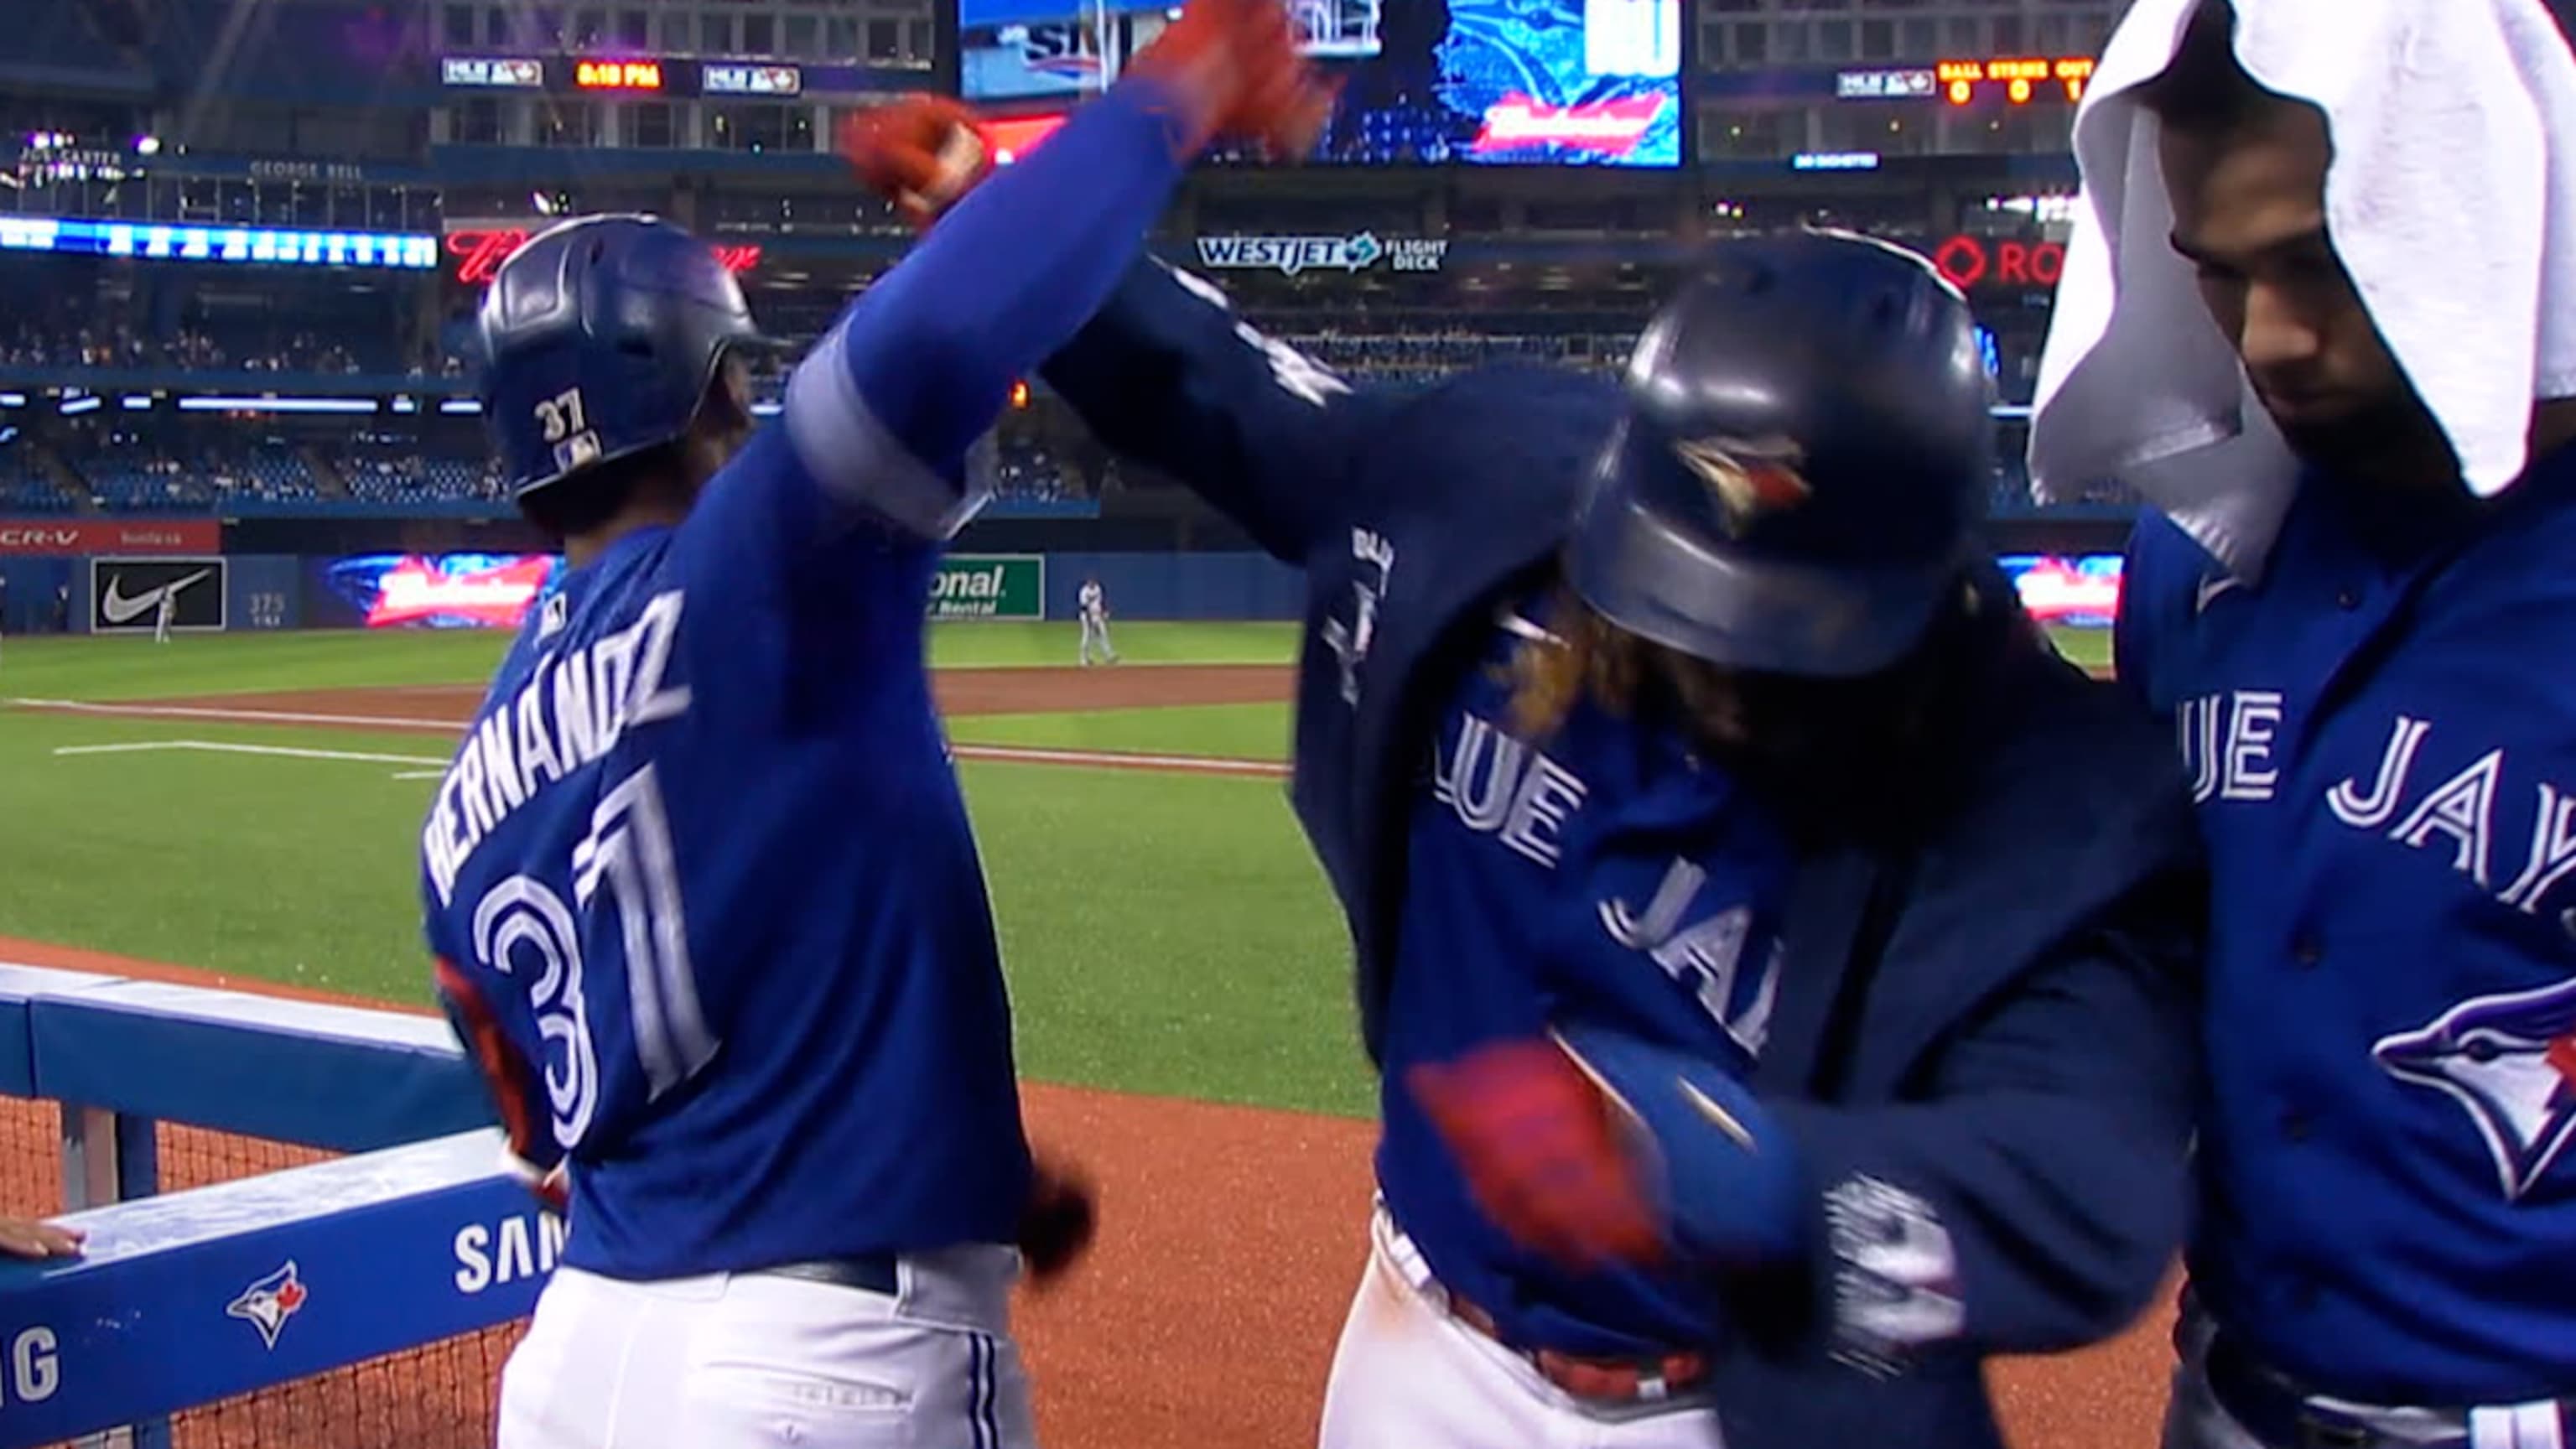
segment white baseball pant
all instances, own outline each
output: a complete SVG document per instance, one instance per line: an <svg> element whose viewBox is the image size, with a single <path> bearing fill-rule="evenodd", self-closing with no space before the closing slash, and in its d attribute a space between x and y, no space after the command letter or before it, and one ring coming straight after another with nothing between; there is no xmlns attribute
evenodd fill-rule
<svg viewBox="0 0 2576 1449"><path fill-rule="evenodd" d="M1116 662L1117 656L1111 643L1109 624L1105 617L1085 614L1081 619L1080 662L1087 666L1092 660L1096 640L1099 654L1104 662Z"/></svg>
<svg viewBox="0 0 2576 1449"><path fill-rule="evenodd" d="M1687 1395L1658 1404L1602 1406L1575 1399L1544 1378L1527 1359L1458 1321L1446 1309L1445 1296L1416 1250L1381 1208L1372 1226L1372 1250L1330 1373L1320 1438L1321 1449L1687 1449L1724 1449L1723 1429L1708 1397Z"/></svg>
<svg viewBox="0 0 2576 1449"><path fill-rule="evenodd" d="M1018 1273L1018 1254L1005 1247L969 1247L904 1258L896 1296L776 1275L726 1274L634 1283L560 1268L540 1297L531 1328L504 1368L500 1397L499 1449L1036 1449L1027 1378L1008 1332L1009 1293Z"/></svg>

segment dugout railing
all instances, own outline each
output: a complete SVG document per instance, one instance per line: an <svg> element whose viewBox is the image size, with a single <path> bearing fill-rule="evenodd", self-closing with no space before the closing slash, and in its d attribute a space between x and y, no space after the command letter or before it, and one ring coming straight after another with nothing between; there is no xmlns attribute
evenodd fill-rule
<svg viewBox="0 0 2576 1449"><path fill-rule="evenodd" d="M487 1444L494 1375L553 1262L560 1231L504 1171L485 1099L443 1021L428 1017L99 975L0 965L0 1099L0 1151L9 1163L5 1210L56 1216L88 1232L80 1259L0 1265L0 1449L58 1444L294 1449L440 1449Z"/></svg>

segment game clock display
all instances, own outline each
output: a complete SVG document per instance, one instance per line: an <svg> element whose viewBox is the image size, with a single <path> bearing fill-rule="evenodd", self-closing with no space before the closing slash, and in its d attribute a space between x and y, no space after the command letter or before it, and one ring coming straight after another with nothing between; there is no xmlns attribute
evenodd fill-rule
<svg viewBox="0 0 2576 1449"><path fill-rule="evenodd" d="M1672 168L1682 161L1679 0L1292 0L1290 10L1307 52L1322 61L1344 87L1334 118L1314 160L1352 164L1604 165ZM1126 59L1157 37L1172 13L1164 6L1073 6L1059 0L960 0L960 86L969 102L1072 102L1113 80Z"/></svg>

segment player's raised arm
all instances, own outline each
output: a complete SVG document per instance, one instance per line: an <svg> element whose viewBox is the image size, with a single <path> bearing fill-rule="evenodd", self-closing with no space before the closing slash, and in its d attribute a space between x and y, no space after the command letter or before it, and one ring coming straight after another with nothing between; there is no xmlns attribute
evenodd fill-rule
<svg viewBox="0 0 2576 1449"><path fill-rule="evenodd" d="M1214 284L1127 251L1118 252L1115 285L1082 295L1096 310L1046 358L1043 375L1112 450L1173 475L1243 526L1271 555L1299 563L1349 521L1353 456L1386 403L1384 396L1349 383L1284 341L1265 336L1234 314ZM871 185L909 211L934 213L954 202L961 217L1024 169L1063 160L1071 125L1022 163L959 203L956 186L921 184L942 179L936 167L916 163L910 176L869 170ZM923 98L886 108L889 127L900 132L947 126L959 112L947 103Z"/></svg>
<svg viewBox="0 0 2576 1449"><path fill-rule="evenodd" d="M1123 79L1028 160L995 177L939 220L915 252L861 297L791 384L785 417L801 460L820 482L920 534L944 538L970 515L976 502L958 482L967 446L991 424L1014 382L1063 345L1107 297L1192 156L1214 135L1247 136L1284 151L1303 149L1321 122L1328 98L1297 57L1278 0L1193 0L1184 15L1134 60ZM925 215L972 184L983 166L982 149L962 108L925 97L859 122L847 138L848 156L864 177Z"/></svg>
<svg viewBox="0 0 2576 1449"><path fill-rule="evenodd" d="M1356 387L1285 341L1267 336L1234 314L1222 292L1205 280L1146 258L1131 265L1103 308L1045 367L1044 376L1112 451L1170 473L1235 520L1274 556L1300 563L1319 543L1338 542L1351 514L1352 460L1389 402L1372 388Z"/></svg>

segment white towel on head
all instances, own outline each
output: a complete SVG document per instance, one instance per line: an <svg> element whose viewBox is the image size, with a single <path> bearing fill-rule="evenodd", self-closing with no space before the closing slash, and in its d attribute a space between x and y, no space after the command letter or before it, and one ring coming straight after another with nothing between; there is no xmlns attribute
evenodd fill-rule
<svg viewBox="0 0 2576 1449"><path fill-rule="evenodd" d="M2319 106L2335 146L2325 194L2329 233L2381 333L2459 455L2469 487L2482 498L2499 493L2524 471L2532 400L2576 395L2576 60L2541 0L2233 0L2239 64L2263 87ZM2159 165L2157 121L2135 102L2134 89L2167 70L2198 0L2137 0L2108 44L2074 125L2084 187L2042 363L2028 458L2041 500L2069 500L2086 486L2114 478L2134 488L2240 575L2258 575L2294 489L2298 465L2200 301L2192 268L2169 248L2173 216Z"/></svg>

